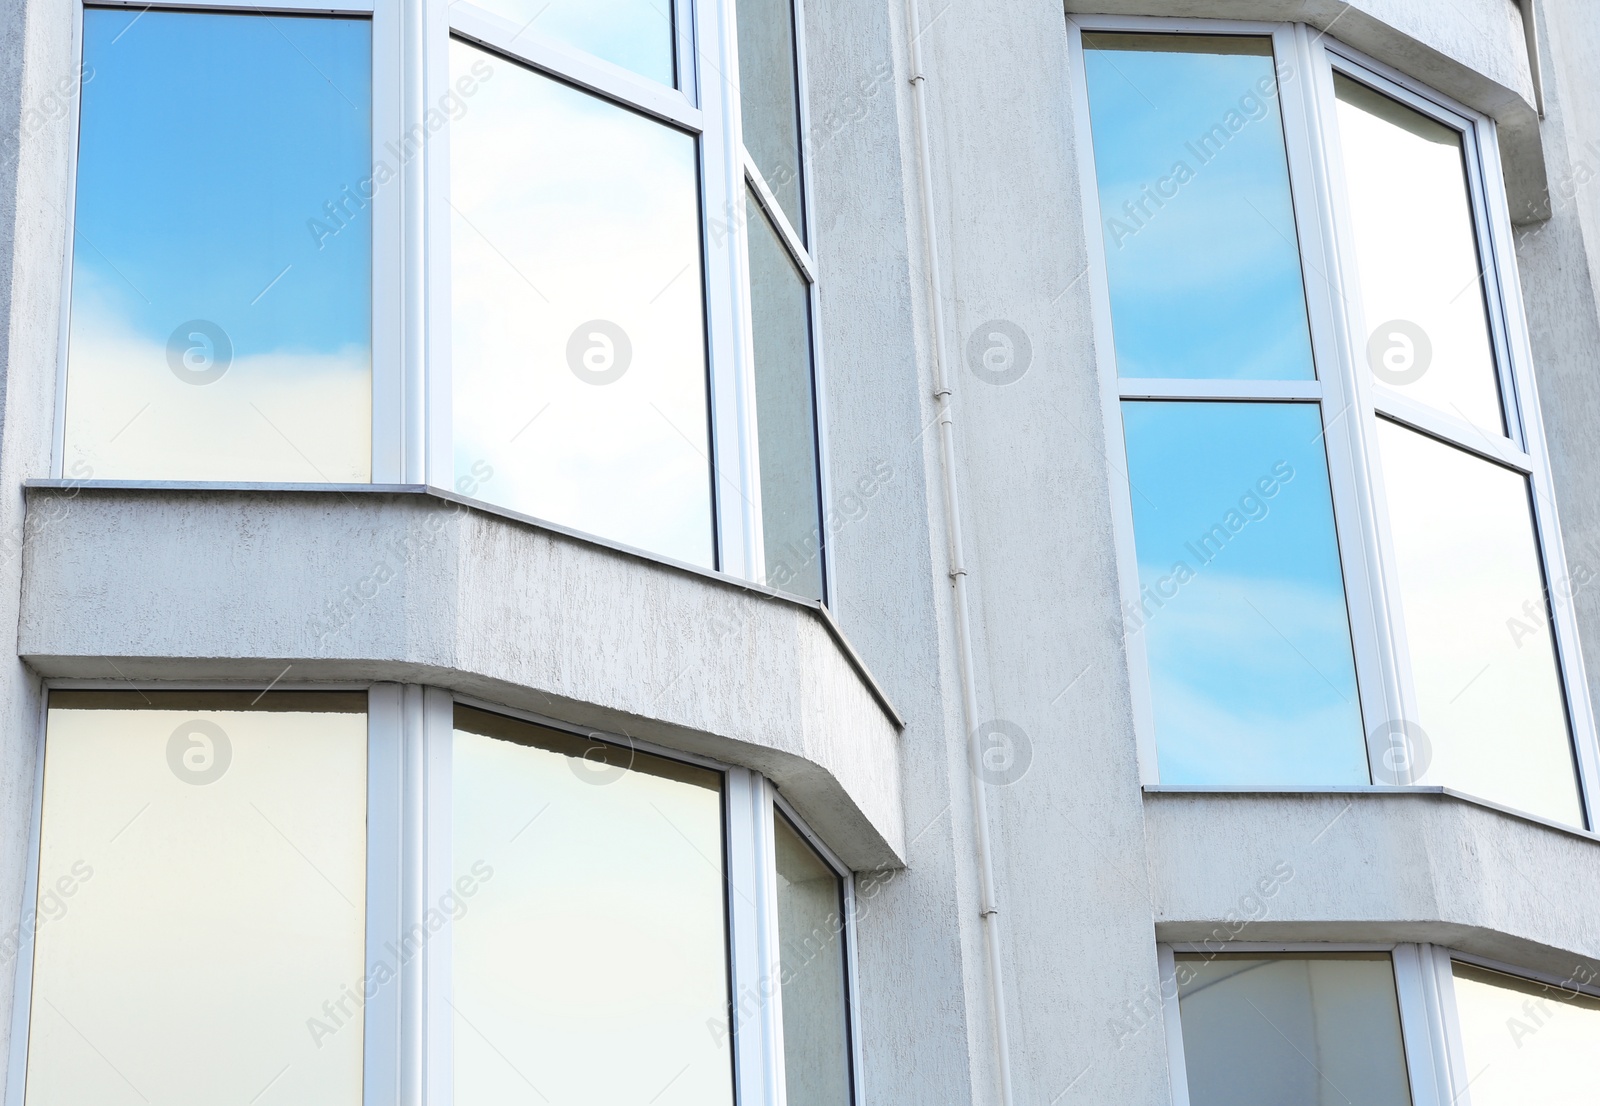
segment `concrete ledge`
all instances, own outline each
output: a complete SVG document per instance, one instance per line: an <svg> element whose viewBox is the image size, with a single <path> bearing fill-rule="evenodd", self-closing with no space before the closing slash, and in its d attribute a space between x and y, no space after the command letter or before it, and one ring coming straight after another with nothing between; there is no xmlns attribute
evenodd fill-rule
<svg viewBox="0 0 1600 1106"><path fill-rule="evenodd" d="M769 776L848 864L858 869L901 866L904 847L897 715L823 610L762 589L476 508L421 488L287 490L39 484L25 489L28 508L18 653L44 677L137 680L399 680L428 683L563 720L750 767Z"/></svg>
<svg viewBox="0 0 1600 1106"><path fill-rule="evenodd" d="M1432 941L1520 966L1568 974L1579 960L1600 957L1600 929L1594 922L1594 887L1600 884L1600 838L1586 832L1560 829L1431 787L1363 792L1290 793L1147 791L1145 804L1147 845L1158 938L1169 941L1214 941L1218 931L1240 941Z"/></svg>
<svg viewBox="0 0 1600 1106"><path fill-rule="evenodd" d="M1512 0L1453 0L1449 3L1420 3L1415 0L1112 0L1065 0L1067 13L1167 16L1306 23L1496 120L1512 222L1522 224L1543 221L1551 216L1548 178L1520 7Z"/></svg>

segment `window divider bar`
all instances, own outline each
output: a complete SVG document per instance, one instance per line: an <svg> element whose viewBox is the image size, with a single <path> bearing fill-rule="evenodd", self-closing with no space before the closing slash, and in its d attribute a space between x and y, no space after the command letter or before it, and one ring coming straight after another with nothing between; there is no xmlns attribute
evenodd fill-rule
<svg viewBox="0 0 1600 1106"><path fill-rule="evenodd" d="M746 184L755 192L758 202L764 213L777 230L789 254L801 271L808 283L816 284L815 266L808 251L803 244L749 153L741 147Z"/></svg>
<svg viewBox="0 0 1600 1106"><path fill-rule="evenodd" d="M464 1L452 4L448 18L451 34L471 40L511 61L527 65L552 77L698 135L705 129L705 115L680 91L631 74L623 68L575 50L568 49L530 35L526 35L510 21Z"/></svg>
<svg viewBox="0 0 1600 1106"><path fill-rule="evenodd" d="M1448 1060L1444 1046L1442 1017L1430 945L1401 944L1394 948L1392 955L1402 1040L1414 1106L1453 1106L1449 1088Z"/></svg>
<svg viewBox="0 0 1600 1106"><path fill-rule="evenodd" d="M733 1049L735 1090L734 1101L743 1106L782 1106L772 1095L775 1089L768 1065L769 1043L765 1026L770 987L776 984L764 961L763 918L767 891L762 869L770 831L760 831L761 811L770 809L764 799L762 778L747 769L730 769L726 775L727 907L729 915L729 995L727 1044Z"/></svg>
<svg viewBox="0 0 1600 1106"><path fill-rule="evenodd" d="M422 438L404 443L408 477L455 490L456 478L453 445L453 374L452 319L450 125L445 125L426 140L422 154L426 188L421 261L425 269L425 346L422 381L412 381L408 394L424 405L424 415L417 428ZM423 0L423 16L427 34L421 79L424 102L437 110L457 90L452 86L450 69L449 0Z"/></svg>
<svg viewBox="0 0 1600 1106"><path fill-rule="evenodd" d="M371 23L372 63L372 192L371 357L371 481L375 484L399 483L406 477L406 353L404 345L406 230L404 185L398 177L403 167L391 164L391 150L404 148L403 114L407 79L404 62L403 20L395 4L385 4L373 12ZM380 184L380 166L394 170Z"/></svg>
<svg viewBox="0 0 1600 1106"><path fill-rule="evenodd" d="M369 687L367 763L367 882L363 974L370 972L384 947L400 938L404 820L402 688L395 683L379 683ZM363 1103L367 1106L385 1106L398 1098L402 1058L399 1050L401 1010L399 981L395 979L364 1001Z"/></svg>
<svg viewBox="0 0 1600 1106"><path fill-rule="evenodd" d="M1531 474L1535 466L1533 458L1509 439L1495 437L1480 428L1375 384L1375 406L1378 415L1439 440L1449 445L1484 459L1513 469L1525 475Z"/></svg>
<svg viewBox="0 0 1600 1106"><path fill-rule="evenodd" d="M1266 401L1321 401L1324 397L1324 386L1317 381L1160 379L1156 378L1118 378L1118 390L1120 399L1157 400L1215 400L1249 402Z"/></svg>
<svg viewBox="0 0 1600 1106"><path fill-rule="evenodd" d="M1352 324L1360 310L1345 289L1355 286L1349 255L1341 252L1336 208L1339 148L1329 129L1335 125L1331 74L1323 52L1305 24L1297 24L1279 35L1283 54L1297 70L1279 85L1293 200L1299 225L1302 266L1314 358L1324 383L1323 440L1348 613L1370 780L1386 749L1375 747L1388 740L1389 721L1406 715L1398 657L1405 655L1395 643L1391 590L1384 574L1380 525L1382 509L1372 472L1370 403Z"/></svg>

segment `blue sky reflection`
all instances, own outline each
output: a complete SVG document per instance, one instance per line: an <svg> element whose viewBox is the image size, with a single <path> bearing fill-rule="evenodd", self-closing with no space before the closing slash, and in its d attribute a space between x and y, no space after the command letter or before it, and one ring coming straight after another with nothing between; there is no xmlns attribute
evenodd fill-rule
<svg viewBox="0 0 1600 1106"><path fill-rule="evenodd" d="M1130 635L1142 635L1149 662L1161 781L1191 784L1366 784L1369 780L1346 607L1317 408L1314 404L1127 401L1123 405L1142 603L1124 613Z"/></svg>
<svg viewBox="0 0 1600 1106"><path fill-rule="evenodd" d="M1270 39L1211 36L1085 35L1085 60L1119 374L1125 377L1244 379L1312 379L1314 372Z"/></svg>
<svg viewBox="0 0 1600 1106"><path fill-rule="evenodd" d="M350 192L372 177L370 23L361 19L88 9L83 13L85 67L77 180L67 411L67 469L87 465L98 477L365 481L370 475L371 203Z"/></svg>

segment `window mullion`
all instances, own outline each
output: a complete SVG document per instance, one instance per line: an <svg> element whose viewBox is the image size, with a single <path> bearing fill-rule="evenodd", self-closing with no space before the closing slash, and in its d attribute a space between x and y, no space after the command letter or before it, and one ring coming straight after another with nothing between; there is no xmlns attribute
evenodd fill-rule
<svg viewBox="0 0 1600 1106"><path fill-rule="evenodd" d="M402 35L402 18L395 4L379 4L372 14L372 164L373 168L372 225L372 479L374 483L400 483L406 480L406 428L407 366L403 337L406 280L405 263L409 250L405 237L403 185L384 174L379 184L380 165L399 173L390 150L401 148L406 84L416 78L406 71Z"/></svg>
<svg viewBox="0 0 1600 1106"><path fill-rule="evenodd" d="M773 1075L774 1042L768 1018L778 980L771 970L766 931L770 925L770 881L765 874L771 862L770 831L771 809L762 777L745 769L730 769L727 774L728 907L729 913L730 1001L727 1043L734 1049L735 1101L740 1106L780 1106L776 1097L780 1084Z"/></svg>
<svg viewBox="0 0 1600 1106"><path fill-rule="evenodd" d="M1440 997L1440 977L1432 945L1401 944L1393 950L1397 996L1413 1106L1452 1106L1456 1101L1451 1090L1444 1012Z"/></svg>
<svg viewBox="0 0 1600 1106"><path fill-rule="evenodd" d="M755 582L765 582L758 444L756 420L752 327L749 307L745 177L739 98L736 15L733 0L709 0L695 5L701 68L722 75L702 87L701 106L705 128L701 140L702 183L706 249L707 299L712 406L712 453L720 569Z"/></svg>
<svg viewBox="0 0 1600 1106"><path fill-rule="evenodd" d="M1370 766L1375 783L1411 783L1409 757L1395 758L1392 731L1400 721L1415 718L1397 577L1391 552L1376 438L1371 380L1360 364L1365 322L1359 296L1353 246L1339 231L1350 221L1338 183L1342 176L1342 159L1335 118L1332 73L1325 50L1306 25L1296 24L1293 32L1301 75L1290 95L1302 104L1293 132L1304 122L1305 140L1289 144L1306 158L1306 202L1315 203L1302 242L1317 241L1322 263L1307 270L1325 283L1325 295L1313 297L1313 341L1317 339L1316 315L1321 314L1325 339L1320 343L1318 365L1325 389L1323 416L1342 557L1344 561Z"/></svg>
<svg viewBox="0 0 1600 1106"><path fill-rule="evenodd" d="M1331 118L1323 57L1304 24L1277 32L1283 56L1292 58L1297 73L1280 83L1291 172L1296 181L1294 199L1301 228L1302 269L1306 275L1313 347L1323 394L1321 410L1335 518L1341 553L1370 768L1375 782L1396 782L1380 776L1380 749L1374 747L1373 733L1383 736L1388 720L1403 716L1392 694L1392 659L1386 650L1385 626L1390 625L1375 555L1375 517L1364 450L1366 398L1354 352L1360 345L1346 328L1355 306L1347 295L1332 215L1329 146L1319 143Z"/></svg>

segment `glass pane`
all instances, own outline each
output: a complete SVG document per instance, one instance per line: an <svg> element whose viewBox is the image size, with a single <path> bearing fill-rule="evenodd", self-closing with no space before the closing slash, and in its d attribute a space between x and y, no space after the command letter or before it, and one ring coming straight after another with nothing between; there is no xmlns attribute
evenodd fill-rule
<svg viewBox="0 0 1600 1106"><path fill-rule="evenodd" d="M1378 420L1378 439L1420 726L1427 745L1416 753L1422 782L1448 786L1531 813L1579 826L1583 825L1567 722L1525 477L1386 420Z"/></svg>
<svg viewBox="0 0 1600 1106"><path fill-rule="evenodd" d="M1123 377L1265 379L1311 379L1314 375L1301 270L1270 38L1087 33L1083 39L1117 362Z"/></svg>
<svg viewBox="0 0 1600 1106"><path fill-rule="evenodd" d="M361 1106L362 1087L366 842L366 695L255 693L51 693L48 713L26 1097L29 1106L247 1103Z"/></svg>
<svg viewBox="0 0 1600 1106"><path fill-rule="evenodd" d="M524 35L548 37L666 85L674 85L675 63L673 0L469 0L473 4L514 23L518 29L515 39Z"/></svg>
<svg viewBox="0 0 1600 1106"><path fill-rule="evenodd" d="M1320 421L1314 403L1210 403L1124 402L1123 407L1138 563L1140 607L1124 611L1129 634L1144 633L1162 783L1267 784L1369 783L1353 659Z"/></svg>
<svg viewBox="0 0 1600 1106"><path fill-rule="evenodd" d="M1387 954L1344 954L1299 958L1179 957L1177 963L1180 1015L1191 1106L1412 1106L1392 966Z"/></svg>
<svg viewBox="0 0 1600 1106"><path fill-rule="evenodd" d="M1485 308L1485 293L1466 180L1460 133L1337 73L1337 116L1362 303L1368 331L1367 359L1375 378L1441 410L1500 434L1504 425Z"/></svg>
<svg viewBox="0 0 1600 1106"><path fill-rule="evenodd" d="M483 499L550 521L709 568L714 564L696 141L688 135L458 41L451 42L452 81L476 83L471 109L451 124L454 445L457 483Z"/></svg>
<svg viewBox="0 0 1600 1106"><path fill-rule="evenodd" d="M788 1106L848 1106L852 1102L846 985L845 922L842 881L780 814L774 818L784 1056Z"/></svg>
<svg viewBox="0 0 1600 1106"><path fill-rule="evenodd" d="M75 214L65 442L65 471L97 478L364 482L371 478L371 200L388 179L372 163L370 22L360 19L86 8L83 14L84 64L94 77L83 84Z"/></svg>
<svg viewBox="0 0 1600 1106"><path fill-rule="evenodd" d="M820 516L809 319L809 287L754 197L747 194L749 255L763 528L767 581L774 588L819 600L823 599L823 535Z"/></svg>
<svg viewBox="0 0 1600 1106"><path fill-rule="evenodd" d="M739 0L737 7L741 115L744 144L791 225L804 240L806 233L801 195L800 131L794 18L791 0Z"/></svg>
<svg viewBox="0 0 1600 1106"><path fill-rule="evenodd" d="M455 1106L503 1106L508 1103L584 1103L590 1106L731 1106L732 1099L720 774L466 708L457 708L453 759L455 887L460 893L452 929Z"/></svg>
<svg viewBox="0 0 1600 1106"><path fill-rule="evenodd" d="M1129 401L1123 405L1141 592L1140 606L1124 611L1128 633L1142 633L1149 665L1161 782L1199 784L1363 784L1369 781L1347 611L1318 412L1315 404Z"/></svg>
<svg viewBox="0 0 1600 1106"><path fill-rule="evenodd" d="M1600 1001L1576 995L1573 979L1558 987L1549 987L1459 963L1453 965L1457 1009L1472 1106L1590 1106L1595 1100L1594 1056L1600 1049Z"/></svg>

